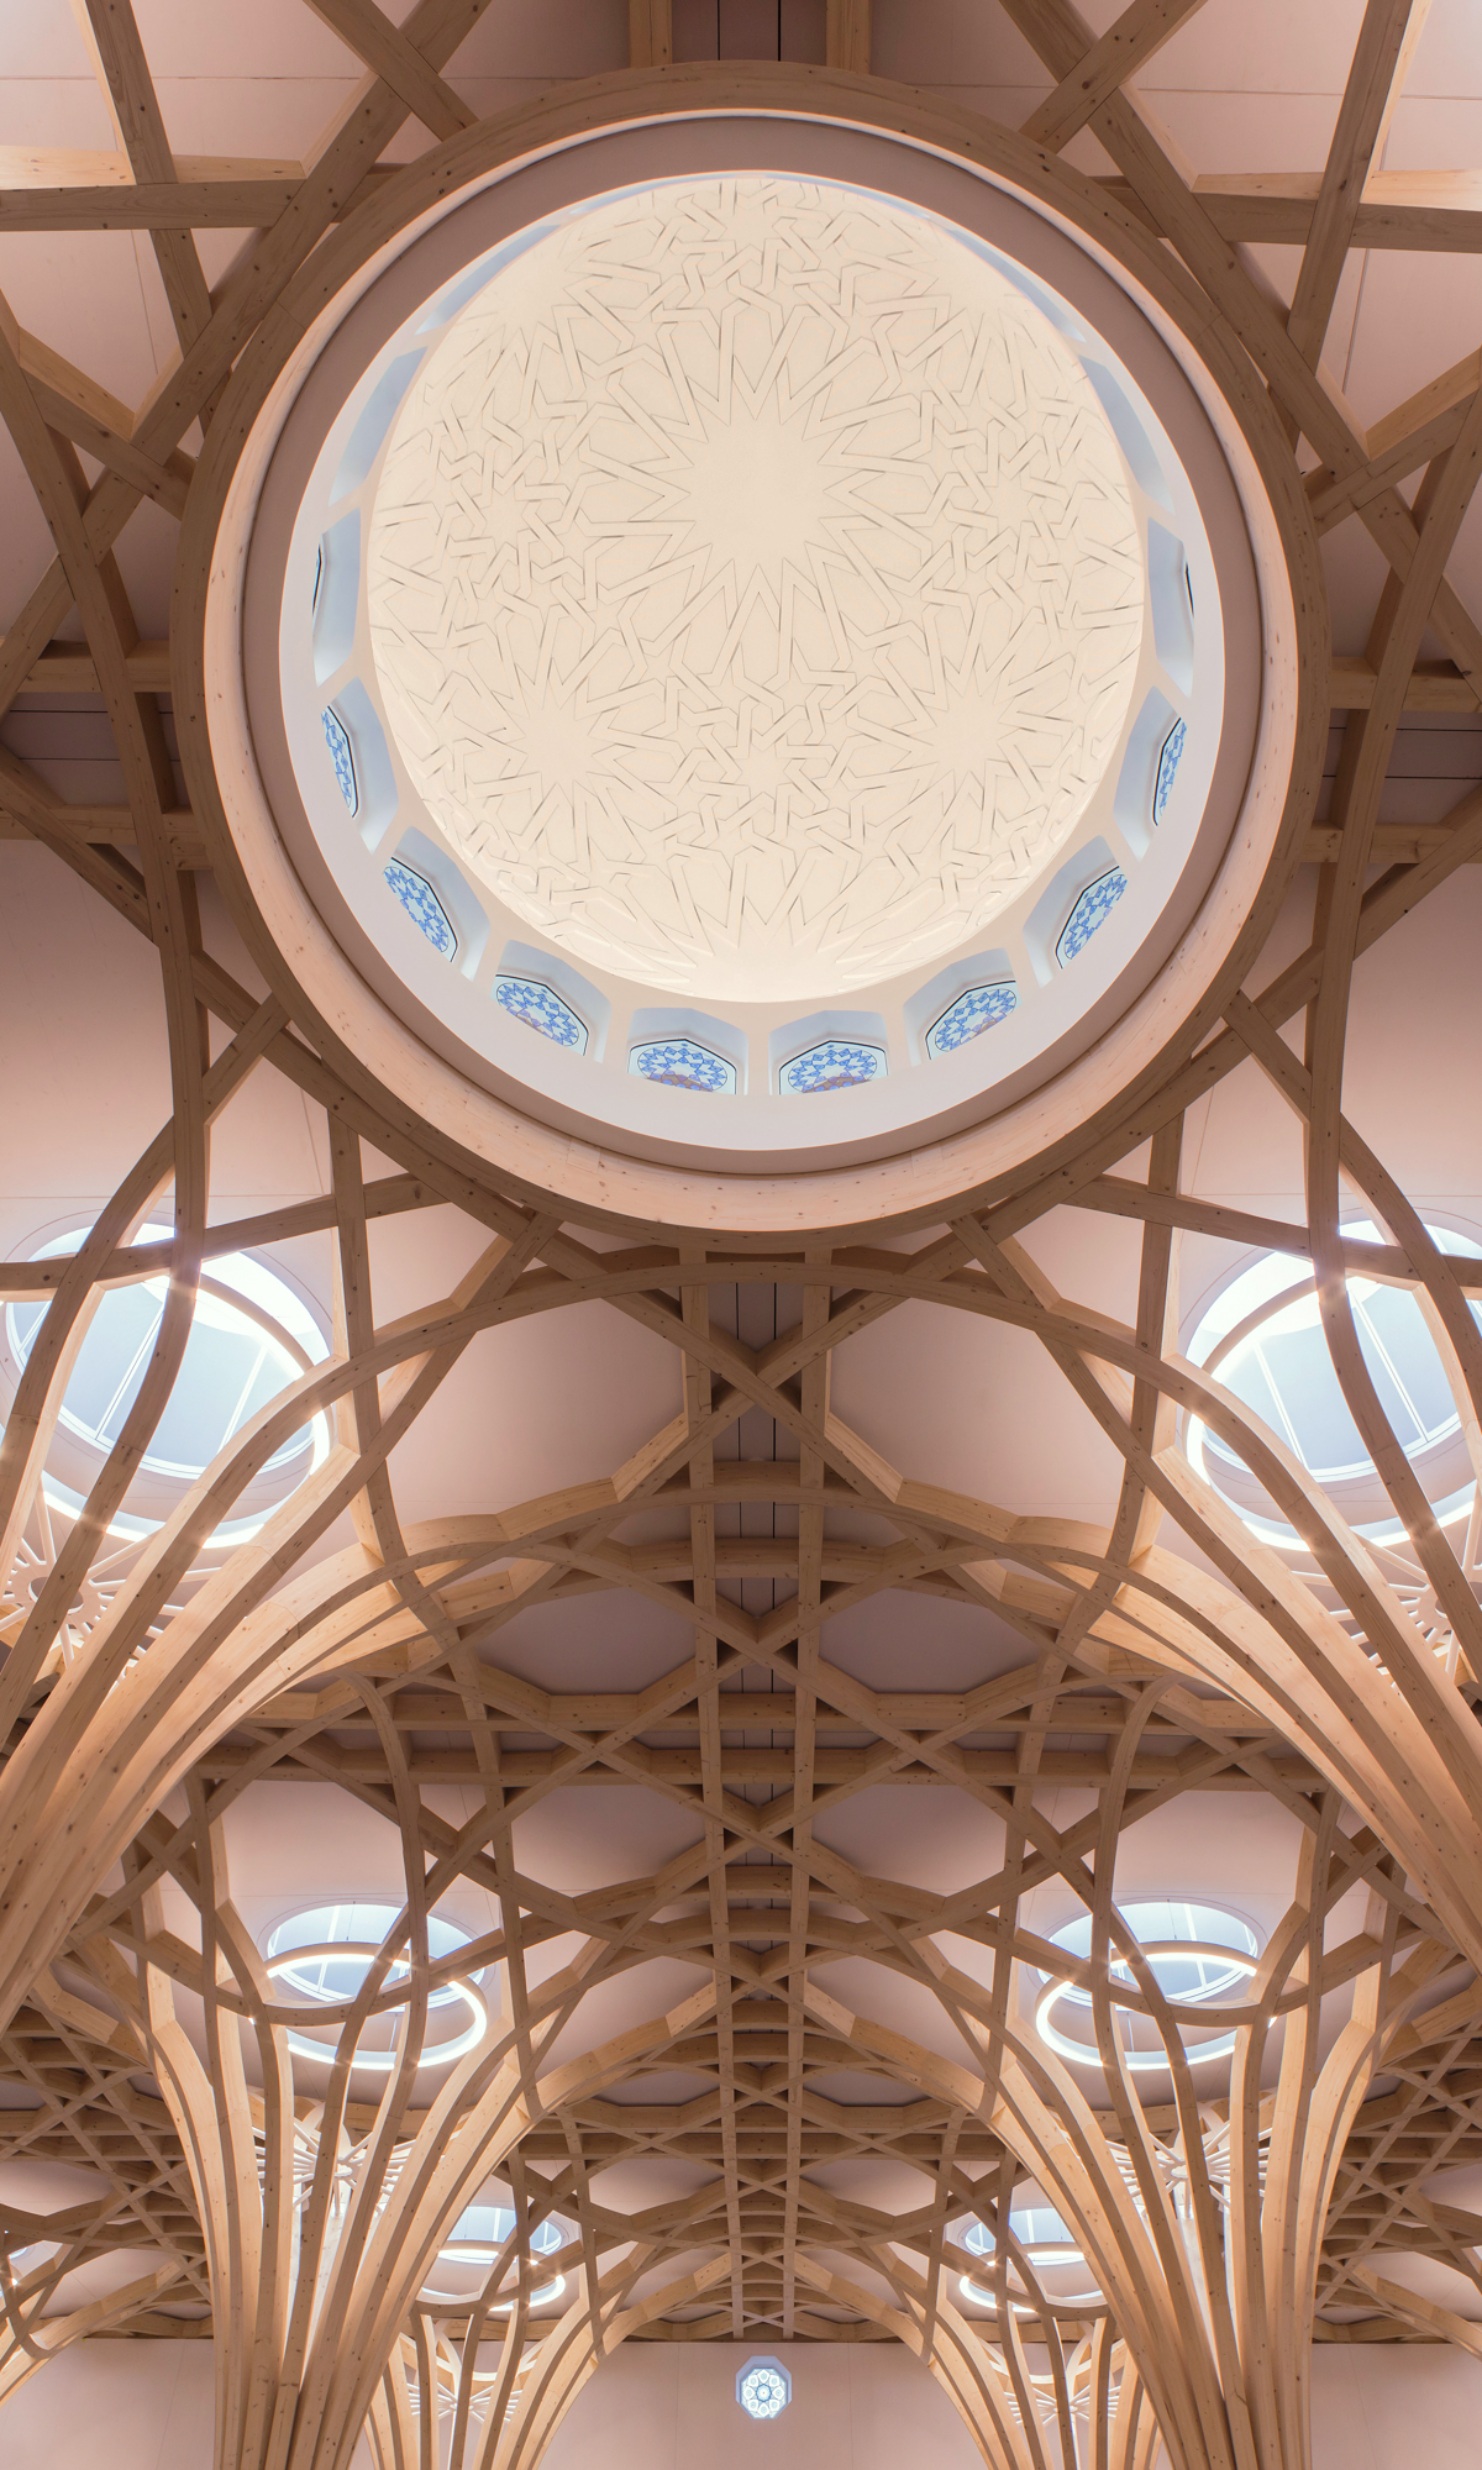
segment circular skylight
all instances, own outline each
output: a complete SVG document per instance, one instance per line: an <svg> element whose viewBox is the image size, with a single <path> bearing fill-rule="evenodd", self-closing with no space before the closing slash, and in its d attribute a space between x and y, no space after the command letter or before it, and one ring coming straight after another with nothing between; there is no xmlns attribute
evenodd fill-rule
<svg viewBox="0 0 1482 2470"><path fill-rule="evenodd" d="M1247 441L1155 300L1013 182L879 131L745 114L616 128L522 161L446 200L323 313L229 479L207 618L206 675L240 662L244 697L207 692L204 804L226 804L225 867L266 963L290 974L337 1055L491 1160L661 1216L727 1212L723 1179L810 1175L931 1151L945 1189L973 1180L943 1144L993 1135L1019 1156L1086 1120L1070 1079L1105 1038L1119 1045L1107 1087L1156 1055L1233 949L1274 846L1294 732L1295 616L1274 514Z"/></svg>
<svg viewBox="0 0 1482 2470"><path fill-rule="evenodd" d="M1053 2307L1101 2306L1104 2295L1088 2274L1084 2253L1058 2211L1040 2199L1030 2203L1015 2203L1010 2215L1010 2229L1044 2299ZM965 2226L961 2241L970 2253L990 2258L997 2248L993 2233L983 2221L975 2219ZM1007 2269L1009 2304L1016 2316L1034 2313L1016 2257L1011 2257ZM967 2273L960 2277L960 2290L974 2305L996 2313L999 2302L994 2290Z"/></svg>
<svg viewBox="0 0 1482 2470"><path fill-rule="evenodd" d="M1258 1415L1359 1530L1376 1542L1400 1542L1405 1535L1346 1403L1325 1337L1311 1263L1290 1255L1262 1254L1233 1276L1201 1313L1189 1343L1190 1357ZM1421 1307L1412 1289L1352 1274L1346 1283L1361 1351L1389 1422L1437 1513L1445 1520L1464 1514L1473 1493L1470 1463L1453 1392ZM1233 1449L1200 1418L1190 1417L1185 1438L1191 1463L1258 1533L1288 1547L1301 1540ZM1478 1244L1443 1227L1428 1230L1441 1251L1474 1259L1482 1257ZM1344 1239L1355 1244L1380 1241L1375 1224L1363 1221L1344 1225ZM1472 1303L1473 1316L1482 1322L1482 1305Z"/></svg>
<svg viewBox="0 0 1482 2470"><path fill-rule="evenodd" d="M1186 2059L1200 2064L1230 2057L1236 2043L1233 2028L1200 2023L1200 2007L1241 2005L1257 1966L1261 1944L1251 1924L1233 1913L1200 1902L1147 1900L1120 1906L1119 1918L1136 1943L1162 1997L1180 2012L1176 2020ZM1079 2064L1101 2066L1092 1988L1070 1975L1048 1975L1035 2006L1035 2026L1042 2040L1062 2057ZM1117 1998L1119 1989L1140 1995L1132 1962L1112 1948L1106 1967L1113 2029L1121 2045L1123 2067L1133 2074L1167 2070L1166 2048L1156 2020ZM1092 1919L1085 1913L1053 1933L1050 1943L1083 1965L1092 1953Z"/></svg>
<svg viewBox="0 0 1482 2470"><path fill-rule="evenodd" d="M739 2372L737 2378L737 2399L742 2409L754 2420L767 2421L775 2419L789 2404L791 2397L791 2380L787 2370L775 2359L761 2358L749 2361Z"/></svg>
<svg viewBox="0 0 1482 2470"><path fill-rule="evenodd" d="M483 2289L516 2225L513 2208L481 2202L466 2207L438 2251L437 2266L420 2294L424 2300L464 2306ZM574 2237L570 2225L556 2216L539 2223L529 2239L531 2255L542 2258L556 2255ZM566 2291L566 2277L559 2272L532 2288L529 2303L534 2310L556 2304ZM513 2289L508 2297L495 2303L489 2312L497 2316L512 2313L516 2300ZM518 2277L518 2255L512 2256L508 2269L511 2278Z"/></svg>
<svg viewBox="0 0 1482 2470"><path fill-rule="evenodd" d="M1137 674L1147 595L1143 539L1122 454L1089 375L1050 317L958 229L887 199L829 183L752 175L628 190L546 226L452 318L408 388L367 509L367 628L382 711L412 784L456 854L517 918L581 962L675 996L746 1003L842 997L980 936L1063 849L1118 748Z"/></svg>
<svg viewBox="0 0 1482 2470"><path fill-rule="evenodd" d="M399 1917L398 1907L367 1902L339 1903L308 1907L277 1922L263 1947L269 1976L305 2003L304 2028L288 2030L287 2044L294 2057L328 2063L337 2056L343 2019L314 2023L314 2007L341 2007L360 1996ZM441 1982L429 1992L420 2064L429 2067L445 2065L480 2045L488 2031L489 2005L480 1987L482 1970L471 1970ZM400 2046L408 2011L405 2000L383 2004L366 2020L355 2047L355 2068L387 2075L399 2064ZM470 1944L466 1932L434 1915L427 1922L428 1955L435 1964ZM404 1956L393 1956L383 1969L381 1991L390 1993L410 1981L410 1967Z"/></svg>
<svg viewBox="0 0 1482 2470"><path fill-rule="evenodd" d="M329 1353L325 1335L304 1301L277 1270L240 1251L206 1262L177 1378L113 1529L124 1536L142 1537L163 1521L215 1457L257 1414ZM67 1384L46 1468L46 1490L54 1506L71 1515L79 1510L121 1432L147 1371L166 1305L169 1281L162 1275L108 1288L98 1301ZM241 1496L236 1515L209 1540L222 1544L248 1536L327 1454L328 1420L320 1414L283 1443ZM44 1301L21 1300L6 1305L5 1330L12 1381L23 1371L46 1314ZM58 1259L76 1252L88 1230L73 1228L39 1245L35 1259ZM170 1227L150 1224L137 1231L137 1244L169 1243Z"/></svg>

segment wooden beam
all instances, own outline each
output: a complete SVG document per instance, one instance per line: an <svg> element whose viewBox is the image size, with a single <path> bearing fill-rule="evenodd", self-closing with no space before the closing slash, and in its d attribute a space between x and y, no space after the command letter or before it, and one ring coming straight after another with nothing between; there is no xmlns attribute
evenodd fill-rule
<svg viewBox="0 0 1482 2470"><path fill-rule="evenodd" d="M1407 712L1473 714L1482 709L1482 693L1450 662L1417 663L1406 690L1404 707ZM1335 711L1367 710L1373 702L1377 675L1371 663L1359 655L1335 657L1332 673L1332 704Z"/></svg>
<svg viewBox="0 0 1482 2470"><path fill-rule="evenodd" d="M664 67L672 64L673 56L672 0L628 0L628 25L629 63L634 68Z"/></svg>
<svg viewBox="0 0 1482 2470"><path fill-rule="evenodd" d="M1287 326L1298 349L1313 366L1317 364L1347 257L1353 242L1370 168L1380 155L1406 70L1429 12L1429 0L1368 0L1318 195Z"/></svg>
<svg viewBox="0 0 1482 2470"><path fill-rule="evenodd" d="M825 56L829 66L864 75L869 74L872 66L872 0L827 0L825 28Z"/></svg>
<svg viewBox="0 0 1482 2470"><path fill-rule="evenodd" d="M308 5L407 106L437 139L447 138L472 125L477 116L395 23L371 0L308 0Z"/></svg>
<svg viewBox="0 0 1482 2470"><path fill-rule="evenodd" d="M1482 173L1467 171L1395 171L1371 173L1353 225L1352 247L1472 253L1482 249ZM1320 173L1274 173L1197 175L1192 184L1193 195L1222 237L1229 240L1305 246L1310 236L1321 188ZM1140 212L1131 184L1117 175L1100 183L1134 212Z"/></svg>
<svg viewBox="0 0 1482 2470"><path fill-rule="evenodd" d="M1061 150L1123 83L1142 67L1201 6L1206 0L1132 0L1130 4L1023 125L1023 135L1055 151Z"/></svg>

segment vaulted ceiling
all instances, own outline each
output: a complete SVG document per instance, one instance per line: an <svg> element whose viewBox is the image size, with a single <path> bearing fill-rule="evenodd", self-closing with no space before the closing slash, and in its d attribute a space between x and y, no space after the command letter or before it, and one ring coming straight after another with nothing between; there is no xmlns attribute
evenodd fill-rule
<svg viewBox="0 0 1482 2470"><path fill-rule="evenodd" d="M1482 2349L1481 1527L1482 1120L1470 1097L1482 1040L1482 535L1471 499L1482 460L1482 45L1468 0L1139 0L1078 13L1069 0L591 0L580 6L354 0L37 0L0 22L0 857L5 935L4 1355L0 2042L1 2394L89 2332L215 2335L222 2462L340 2465L368 2426L384 2463L412 2463L437 2390L460 2461L531 2470L577 2389L622 2339L903 2340L938 2374L990 2461L1035 2470L1089 2413L1138 2459L1299 2462L1300 2358L1310 2340L1437 2338ZM360 231L397 229L450 166L677 112L771 112L890 131L1020 176L1176 298L1285 464L1285 547L1309 631L1283 833L1225 973L1139 1072L1018 1162L920 1201L911 1168L862 1176L855 1211L699 1224L492 1161L378 1085L266 967L211 772L200 641L218 473L247 424L253 350ZM1291 1262L1384 1509L1352 1511L1195 1344L1231 1273L1266 1253ZM156 1520L129 1520L199 1312L243 1254L267 1266L321 1334L273 1405L220 1430ZM1439 1517L1353 1315L1363 1277L1412 1303L1457 1436L1461 1508ZM1176 1904L1237 1916L1254 1951L1226 1971L1200 2053L1131 1913ZM62 1481L63 1400L109 1305L148 1290L160 1301L83 1482ZM332 1909L361 1958L311 1998L273 1931ZM229 1531L242 1488L307 1424L315 1463L242 1534ZM1201 1421L1275 1504L1262 1527L1189 1451ZM1084 2058L1044 2031L1043 1983L1079 1996Z"/></svg>

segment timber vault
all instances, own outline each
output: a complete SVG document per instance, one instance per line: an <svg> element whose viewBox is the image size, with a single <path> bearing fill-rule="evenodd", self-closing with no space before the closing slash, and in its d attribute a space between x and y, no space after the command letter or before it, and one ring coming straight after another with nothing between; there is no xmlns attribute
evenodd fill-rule
<svg viewBox="0 0 1482 2470"><path fill-rule="evenodd" d="M1065 0L984 6L1011 66L974 109L870 0L779 12L775 58L680 0L591 13L561 76L526 78L485 0L312 0L353 68L328 125L262 160L182 153L144 7L78 0L107 149L0 148L1 345L17 581L0 650L0 815L17 1012L0 1308L0 2404L79 2340L210 2337L219 2470L536 2470L573 2401L625 2342L903 2343L935 2376L993 2470L1307 2470L1313 2344L1439 2338L1481 2356L1482 2218L1437 2177L1482 2159L1482 1188L1473 1124L1482 627L1469 514L1482 460L1478 351L1410 384L1399 343L1365 422L1339 379L1370 266L1472 264L1477 173L1389 166L1427 10L1379 0L1347 15L1324 146L1290 173L1197 171L1157 108L1162 49L1240 13L1226 0L1137 0L1096 30ZM157 365L128 401L91 374L82 294L63 350L25 253L50 235L132 251ZM1445 729L1463 750L1456 796L1415 802Z"/></svg>

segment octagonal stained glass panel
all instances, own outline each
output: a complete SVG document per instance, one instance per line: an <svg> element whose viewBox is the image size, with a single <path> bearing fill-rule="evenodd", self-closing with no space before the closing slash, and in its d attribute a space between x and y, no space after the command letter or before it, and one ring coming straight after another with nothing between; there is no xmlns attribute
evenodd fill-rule
<svg viewBox="0 0 1482 2470"><path fill-rule="evenodd" d="M968 988L943 1012L927 1033L926 1044L928 1055L934 1059L965 1045L1008 1016L1017 1006L1019 1000L1017 988L1010 980Z"/></svg>
<svg viewBox="0 0 1482 2470"><path fill-rule="evenodd" d="M449 960L455 956L458 944L457 932L440 899L427 878L400 858L393 858L384 870L384 880L412 922L440 956Z"/></svg>
<svg viewBox="0 0 1482 2470"><path fill-rule="evenodd" d="M1128 878L1119 866L1113 866L1082 891L1071 910L1056 945L1056 959L1063 968L1077 957L1104 923L1128 889Z"/></svg>
<svg viewBox="0 0 1482 2470"><path fill-rule="evenodd" d="M689 1037L644 1042L631 1049L630 1068L638 1076L667 1086L716 1093L735 1094L738 1078L734 1063Z"/></svg>
<svg viewBox="0 0 1482 2470"><path fill-rule="evenodd" d="M808 1094L872 1082L885 1076L887 1065L883 1048L847 1039L827 1039L810 1047L784 1065L779 1074L779 1090L784 1094Z"/></svg>

